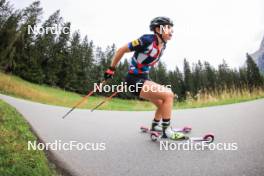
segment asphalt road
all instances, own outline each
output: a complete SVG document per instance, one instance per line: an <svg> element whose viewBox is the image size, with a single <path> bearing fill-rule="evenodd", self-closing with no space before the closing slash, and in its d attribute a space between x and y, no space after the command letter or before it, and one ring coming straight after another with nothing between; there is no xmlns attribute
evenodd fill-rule
<svg viewBox="0 0 264 176"><path fill-rule="evenodd" d="M80 150L75 149L70 151L62 150L52 150L57 160L61 164L75 175L90 176L135 176L139 175L164 176L172 176L176 175L187 176L231 176L264 176L264 137L263 133L264 115L264 99L244 103L206 108L179 110L173 111L173 117L172 124L176 127L181 127L187 125L192 126L193 130L189 136L200 136L208 132L214 133L216 138L214 144L218 144L235 145L235 148L226 147L226 150L211 150L208 148L204 150L194 150L190 151L182 150L164 150L160 150L160 144L157 142L152 142L147 134L140 133L139 127L142 125L149 125L152 119L154 112L137 112L99 111L91 112L88 110L76 110L65 119L60 118L70 109L62 107L46 105L0 95L0 98L16 108L26 119L31 125L38 135L45 143L58 141L65 143L72 141L83 144L88 143L90 148L93 144L93 150ZM96 146L96 143L102 146Z"/></svg>

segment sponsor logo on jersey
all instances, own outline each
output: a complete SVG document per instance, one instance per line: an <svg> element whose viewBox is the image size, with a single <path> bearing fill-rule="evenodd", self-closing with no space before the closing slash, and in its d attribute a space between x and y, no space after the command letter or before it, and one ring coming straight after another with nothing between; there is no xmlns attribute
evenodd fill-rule
<svg viewBox="0 0 264 176"><path fill-rule="evenodd" d="M133 41L132 42L132 46L134 47L139 45L140 43L138 39L137 39Z"/></svg>

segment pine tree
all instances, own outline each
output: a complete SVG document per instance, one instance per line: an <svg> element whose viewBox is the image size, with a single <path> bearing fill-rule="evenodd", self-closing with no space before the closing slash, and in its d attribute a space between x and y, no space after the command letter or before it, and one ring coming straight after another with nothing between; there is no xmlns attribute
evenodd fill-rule
<svg viewBox="0 0 264 176"><path fill-rule="evenodd" d="M38 24L39 24L41 15L42 13L42 8L40 8L40 3L39 1L35 1L28 7L22 10L22 20L21 25L19 31L19 38L16 43L16 53L15 60L16 58L17 67L15 70L16 74L20 75L23 78L32 82L38 83L42 83L44 78L44 75L42 71L40 58L39 58L38 54L39 52L35 46L35 34L31 32L28 31L28 26L32 27Z"/></svg>
<svg viewBox="0 0 264 176"><path fill-rule="evenodd" d="M183 71L184 69L183 73L184 71L184 82L185 92L188 93L186 92L192 93L194 92L194 88L193 79L190 66L188 61L185 58L184 61L184 66Z"/></svg>
<svg viewBox="0 0 264 176"><path fill-rule="evenodd" d="M82 56L81 54L82 60L81 58L82 63L81 67L80 82L81 91L82 93L86 93L88 91L93 89L93 83L94 83L98 82L98 78L94 76L94 72L96 72L94 64L94 57L93 50L94 46L93 45L93 41L88 41L88 37L86 36L85 35L84 39L81 44L81 50Z"/></svg>
<svg viewBox="0 0 264 176"><path fill-rule="evenodd" d="M167 71L165 63L164 63L160 61L155 69L155 81L160 84L165 85L167 85L169 83L168 78Z"/></svg>
<svg viewBox="0 0 264 176"><path fill-rule="evenodd" d="M247 78L249 89L252 91L253 88L259 87L263 85L263 82L259 69L256 64L252 58L249 54L247 54L247 58L246 62L247 66Z"/></svg>
<svg viewBox="0 0 264 176"><path fill-rule="evenodd" d="M205 73L206 77L206 83L205 85L206 89L210 91L211 93L211 91L215 91L216 85L216 74L215 70L210 64L210 63L205 61L204 64Z"/></svg>
<svg viewBox="0 0 264 176"><path fill-rule="evenodd" d="M223 63L218 66L218 81L217 79L218 83L219 89L223 90L225 89L229 89L231 87L232 81L230 76L231 70L230 70L228 65L224 59L223 62Z"/></svg>
<svg viewBox="0 0 264 176"><path fill-rule="evenodd" d="M71 69L70 52L71 46L69 45L71 37L70 34L61 32L55 44L56 49L55 58L56 56L56 61L59 65L59 69L57 73L56 72L56 76L58 79L56 85L60 87L65 89L69 89L70 88L70 84L71 74L72 74ZM61 26L66 27L70 29L70 27L71 25L69 21Z"/></svg>
<svg viewBox="0 0 264 176"><path fill-rule="evenodd" d="M194 64L193 79L194 89L194 93L195 95L202 90L203 86L203 66L200 60L199 60L197 64Z"/></svg>
<svg viewBox="0 0 264 176"><path fill-rule="evenodd" d="M60 61L56 56L58 49L56 46L56 40L58 36L58 34L54 33L56 34L51 33L51 30L46 33L37 35L38 45L39 51L41 51L41 58L42 68L45 76L44 80L46 84L48 84L52 86L56 86L58 82L58 73L60 70L61 64L60 66ZM60 17L60 12L59 10L54 13L46 20L42 26L46 30L48 27L57 26L61 27L62 23L63 25L62 17Z"/></svg>
<svg viewBox="0 0 264 176"><path fill-rule="evenodd" d="M0 67L6 72L13 72L17 64L15 58L16 51L16 47L15 45L18 40L20 36L19 27L19 23L22 19L21 11L15 10L17 11L13 11L9 4L4 2L5 1L1 1L1 21L4 22L0 24L1 28L0 29Z"/></svg>
<svg viewBox="0 0 264 176"><path fill-rule="evenodd" d="M178 67L176 66L175 70L173 71L169 71L168 76L169 81L169 85L171 85L171 88L173 92L177 95L177 100L182 101L183 101L185 97L185 93L184 84L183 75L180 71Z"/></svg>
<svg viewBox="0 0 264 176"><path fill-rule="evenodd" d="M247 69L245 67L241 67L240 69L239 67L239 75L240 89L248 88L247 87L248 84L247 79Z"/></svg>

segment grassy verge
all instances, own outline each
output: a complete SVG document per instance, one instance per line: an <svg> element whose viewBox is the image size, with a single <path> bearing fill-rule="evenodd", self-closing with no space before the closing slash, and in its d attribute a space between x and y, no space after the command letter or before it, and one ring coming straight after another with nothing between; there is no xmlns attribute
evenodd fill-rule
<svg viewBox="0 0 264 176"><path fill-rule="evenodd" d="M82 97L81 95L63 90L58 88L54 88L44 85L39 85L28 82L18 77L4 74L0 72L0 93L10 95L17 97L47 104L63 106L70 107L74 106ZM154 106L149 102L134 100L125 100L117 98L113 98L110 102L105 103L100 109L111 110L127 110L131 111L136 110L153 110ZM88 101L83 103L79 108L86 108L90 109L102 101L105 97L95 96L91 96Z"/></svg>
<svg viewBox="0 0 264 176"><path fill-rule="evenodd" d="M246 89L245 89L241 91L234 90L224 91L220 93L222 94L212 93L204 93L198 96L199 97L195 100L191 98L188 98L188 100L184 102L179 102L175 103L175 107L182 109L187 108L195 108L213 106L231 104L243 102L257 99L264 98L264 91L260 89L255 89L254 91L250 92Z"/></svg>
<svg viewBox="0 0 264 176"><path fill-rule="evenodd" d="M39 176L44 175L46 176L57 175L57 174L53 166L49 164L45 155L44 151L34 150L27 150L27 142L37 140L36 136L34 136L30 130L29 126L24 120L22 116L13 108L7 104L0 100L0 176Z"/></svg>
<svg viewBox="0 0 264 176"><path fill-rule="evenodd" d="M4 74L0 72L0 93L10 95L17 97L47 104L71 107L77 103L82 97L81 95L56 88L49 87L44 85L39 85L27 82L18 77ZM214 94L205 94L201 95L198 99L194 100L190 98L188 101L182 102L176 102L174 106L175 109L204 107L208 106L221 105L235 103L252 100L260 98L264 98L264 92L260 90L257 90L252 93L250 93L246 90L239 92L235 90L230 92L224 92L220 95ZM126 100L115 98L106 103L98 109L111 110L124 110L131 111L154 110L155 106L150 103L145 101L133 100ZM96 96L89 97L89 101L83 103L79 108L83 108L90 109L102 101L104 97Z"/></svg>

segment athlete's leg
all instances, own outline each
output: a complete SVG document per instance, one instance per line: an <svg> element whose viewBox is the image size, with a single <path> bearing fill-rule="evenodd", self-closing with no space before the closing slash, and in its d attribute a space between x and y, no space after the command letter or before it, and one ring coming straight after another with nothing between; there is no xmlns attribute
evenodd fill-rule
<svg viewBox="0 0 264 176"><path fill-rule="evenodd" d="M161 99L151 99L153 100L149 100L153 103L153 105L154 103L157 108L155 114L155 118L153 118L157 121L160 121L162 117L161 111L161 107L163 103L163 100Z"/></svg>
<svg viewBox="0 0 264 176"><path fill-rule="evenodd" d="M163 102L163 100L161 99L152 99L151 102L156 105L157 109L156 108L155 116L152 122L151 129L151 130L158 131L162 131L162 127L160 125L160 121L162 118L161 109Z"/></svg>
<svg viewBox="0 0 264 176"><path fill-rule="evenodd" d="M171 118L171 114L173 103L174 95L172 91L170 89L166 88L165 87L154 82L150 81L146 80L148 81L145 81L141 91L140 93L140 97L148 100L154 103L155 102L156 104L154 105L158 105L158 111L157 115L159 115L164 119L169 119Z"/></svg>
<svg viewBox="0 0 264 176"><path fill-rule="evenodd" d="M160 118L161 115L162 119L162 125L163 137L168 137L172 139L177 139L182 138L185 136L181 133L175 132L169 127L170 125L170 121L173 104L174 95L172 91L170 89L166 88L165 87L154 82L146 80L144 83L140 93L140 97L149 100L155 104L158 108L156 112L155 118L153 121L152 126L152 130L156 128L159 121L156 120Z"/></svg>

